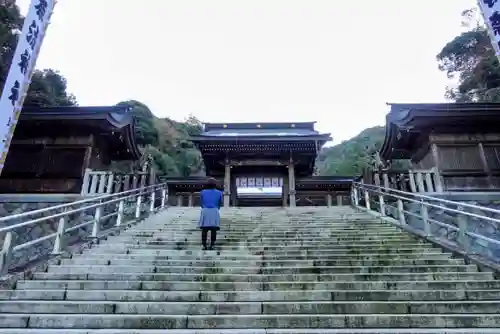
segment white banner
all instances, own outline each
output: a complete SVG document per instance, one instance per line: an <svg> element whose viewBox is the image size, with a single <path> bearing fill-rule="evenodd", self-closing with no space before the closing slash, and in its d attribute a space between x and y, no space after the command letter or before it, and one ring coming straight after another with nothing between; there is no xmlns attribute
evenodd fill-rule
<svg viewBox="0 0 500 334"><path fill-rule="evenodd" d="M253 178L248 178L247 181L247 183L248 181L247 186L251 188L251 187L255 187L255 178L251 177Z"/></svg>
<svg viewBox="0 0 500 334"><path fill-rule="evenodd" d="M264 187L263 186L263 177L256 177L255 180L255 187L260 188Z"/></svg>
<svg viewBox="0 0 500 334"><path fill-rule="evenodd" d="M56 0L33 0L30 5L19 39L2 93L0 100L0 139L0 148L2 153L0 157L0 174L3 168L9 148L22 107L27 92L31 81L31 78L45 33L56 2Z"/></svg>
<svg viewBox="0 0 500 334"><path fill-rule="evenodd" d="M478 0L478 5L485 22L492 44L495 53L500 60L500 0Z"/></svg>
<svg viewBox="0 0 500 334"><path fill-rule="evenodd" d="M263 186L266 188L270 188L272 185L272 178L264 178Z"/></svg>

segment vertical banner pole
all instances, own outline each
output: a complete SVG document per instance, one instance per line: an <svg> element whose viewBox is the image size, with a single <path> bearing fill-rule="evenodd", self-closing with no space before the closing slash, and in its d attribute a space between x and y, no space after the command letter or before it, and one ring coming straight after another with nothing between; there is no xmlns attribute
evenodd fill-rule
<svg viewBox="0 0 500 334"><path fill-rule="evenodd" d="M30 83L45 34L57 0L32 0L26 17L23 26L3 89L0 99L0 175L4 167L10 145Z"/></svg>
<svg viewBox="0 0 500 334"><path fill-rule="evenodd" d="M487 31L491 41L494 52L500 62L500 0L477 0L478 6L487 28Z"/></svg>

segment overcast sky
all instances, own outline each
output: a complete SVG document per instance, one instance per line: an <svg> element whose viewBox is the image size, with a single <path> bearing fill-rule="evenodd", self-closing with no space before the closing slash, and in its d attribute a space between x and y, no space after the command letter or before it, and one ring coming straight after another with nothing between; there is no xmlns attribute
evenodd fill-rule
<svg viewBox="0 0 500 334"><path fill-rule="evenodd" d="M435 56L447 42L461 32L461 10L475 6L475 0L174 0L59 0L36 67L57 69L67 78L69 90L76 95L80 105L112 105L123 100L134 99L146 103L158 117L166 116L180 120L191 114L206 122L257 121L318 121L317 128L323 132L331 132L335 142L348 139L367 127L383 124L387 109L386 102L441 102L448 79L437 68ZM30 0L17 0L23 12L27 10Z"/></svg>

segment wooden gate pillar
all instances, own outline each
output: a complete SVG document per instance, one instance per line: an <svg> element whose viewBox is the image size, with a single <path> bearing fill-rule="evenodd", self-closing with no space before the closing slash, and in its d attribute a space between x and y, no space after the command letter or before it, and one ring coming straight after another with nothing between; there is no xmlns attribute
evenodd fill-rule
<svg viewBox="0 0 500 334"><path fill-rule="evenodd" d="M227 160L225 166L224 185L224 207L229 207L230 205L231 185L231 167L228 161Z"/></svg>

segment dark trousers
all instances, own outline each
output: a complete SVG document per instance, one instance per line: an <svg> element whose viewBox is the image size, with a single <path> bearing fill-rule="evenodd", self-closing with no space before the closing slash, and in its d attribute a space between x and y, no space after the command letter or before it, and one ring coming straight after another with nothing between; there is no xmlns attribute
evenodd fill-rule
<svg viewBox="0 0 500 334"><path fill-rule="evenodd" d="M213 247L215 244L216 239L217 235L217 228L215 227L202 227L202 237L201 235L202 240L202 244L204 248L207 248L207 241L208 231L211 231L210 243L210 247Z"/></svg>

